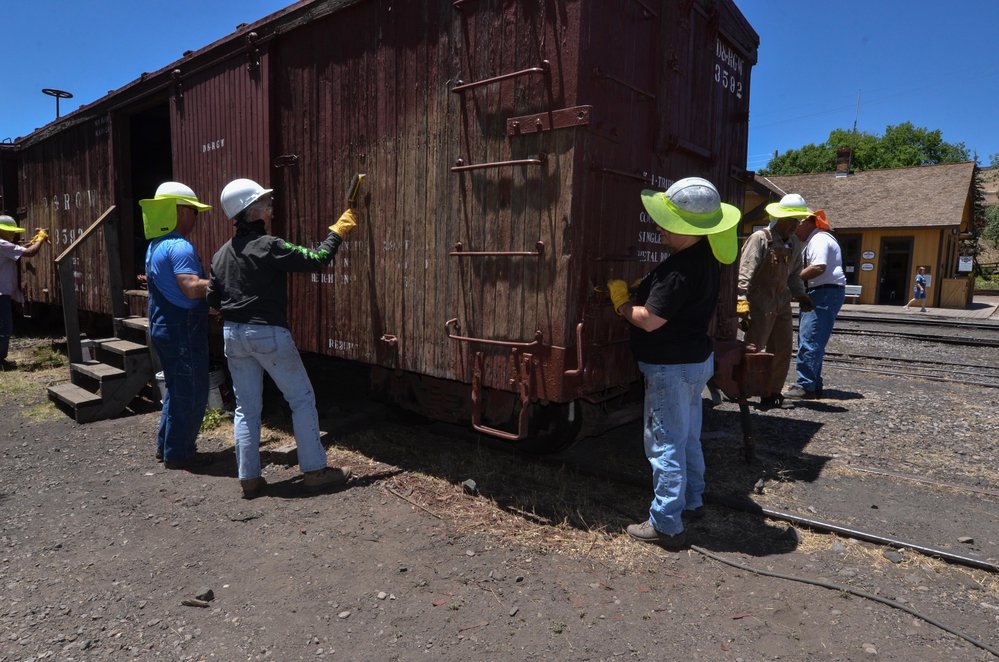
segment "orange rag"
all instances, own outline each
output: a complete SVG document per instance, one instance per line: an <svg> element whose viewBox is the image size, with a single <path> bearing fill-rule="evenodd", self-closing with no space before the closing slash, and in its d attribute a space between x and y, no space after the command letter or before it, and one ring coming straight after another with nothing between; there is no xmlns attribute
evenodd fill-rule
<svg viewBox="0 0 999 662"><path fill-rule="evenodd" d="M815 219L816 228L826 232L830 231L830 226L825 213L824 209L820 209L815 211L813 215Z"/></svg>

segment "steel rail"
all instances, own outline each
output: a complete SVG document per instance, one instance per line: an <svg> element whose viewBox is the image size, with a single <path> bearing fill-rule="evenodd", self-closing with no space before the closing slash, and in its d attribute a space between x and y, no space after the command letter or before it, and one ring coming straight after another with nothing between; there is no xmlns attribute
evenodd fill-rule
<svg viewBox="0 0 999 662"><path fill-rule="evenodd" d="M730 496L705 493L705 500L711 503L723 506L730 509L780 520L822 531L834 533L848 537L890 547L911 549L925 555L937 558L949 562L989 571L999 574L999 566L976 558L964 556L912 542L868 532L764 507L751 500L736 498Z"/></svg>
<svg viewBox="0 0 999 662"><path fill-rule="evenodd" d="M935 375L916 373L892 371L887 371L875 368L864 368L841 365L836 361L830 361L829 364L832 368L841 370L872 373L876 373L881 375L920 378L930 381L949 383L956 383L989 388L999 388L999 383L993 383L970 380L952 378Z"/></svg>

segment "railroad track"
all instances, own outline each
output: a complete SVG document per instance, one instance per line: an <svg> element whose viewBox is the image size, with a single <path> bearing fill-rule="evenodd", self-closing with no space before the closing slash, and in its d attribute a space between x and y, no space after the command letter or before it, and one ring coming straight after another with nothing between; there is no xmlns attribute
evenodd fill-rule
<svg viewBox="0 0 999 662"><path fill-rule="evenodd" d="M999 322L984 320L945 319L892 315L865 315L841 313L837 318L832 334L843 336L848 335L874 337L888 337L946 344L980 347L999 347Z"/></svg>
<svg viewBox="0 0 999 662"><path fill-rule="evenodd" d="M958 383L991 388L999 388L999 366L990 364L969 364L911 358L900 358L850 352L826 352L825 363L841 370L875 373L885 375L924 379L939 382Z"/></svg>

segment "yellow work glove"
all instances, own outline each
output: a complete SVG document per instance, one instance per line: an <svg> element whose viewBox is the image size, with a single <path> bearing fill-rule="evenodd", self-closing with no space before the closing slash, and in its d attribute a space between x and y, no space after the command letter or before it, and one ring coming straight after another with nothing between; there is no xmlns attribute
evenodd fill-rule
<svg viewBox="0 0 999 662"><path fill-rule="evenodd" d="M49 241L49 236L46 230L42 228L38 228L36 232L29 244L30 245L47 241Z"/></svg>
<svg viewBox="0 0 999 662"><path fill-rule="evenodd" d="M347 209L340 217L337 222L329 227L329 229L337 234L343 239L357 224L357 220L353 210Z"/></svg>
<svg viewBox="0 0 999 662"><path fill-rule="evenodd" d="M629 292L633 293L636 292L644 279L644 277L638 278L632 281L628 286Z"/></svg>
<svg viewBox="0 0 999 662"><path fill-rule="evenodd" d="M620 315L619 309L630 300L630 296L628 290L628 285L625 280L615 279L607 281L607 291L613 307L616 313Z"/></svg>
<svg viewBox="0 0 999 662"><path fill-rule="evenodd" d="M748 300L744 299L738 299L736 307L736 312L739 317L748 317L750 310Z"/></svg>

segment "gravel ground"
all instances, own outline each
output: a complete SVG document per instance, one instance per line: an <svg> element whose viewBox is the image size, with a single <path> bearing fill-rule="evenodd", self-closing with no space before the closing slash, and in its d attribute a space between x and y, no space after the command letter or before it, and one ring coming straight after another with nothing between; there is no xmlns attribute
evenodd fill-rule
<svg viewBox="0 0 999 662"><path fill-rule="evenodd" d="M636 424L585 441L555 460L531 461L439 426L422 425L380 410L352 430L337 428L337 420L371 407L353 386L320 394L320 402L337 402L326 413L331 463L350 463L359 476L343 491L309 497L300 492L296 468L273 461L264 472L273 487L268 496L249 502L239 499L227 429L204 435L200 447L218 452L219 461L201 473L165 471L152 457L156 411L78 426L45 403L44 384L65 376L57 369L3 374L0 392L0 661L159 659L182 660L412 659L672 659L987 660L995 657L907 612L837 590L757 574L754 570L789 574L877 594L958 629L994 647L999 646L999 579L992 573L940 562L907 549L898 550L811 531L714 505L689 534L699 548L750 569L729 567L695 551L671 553L627 540L622 528L646 512L648 473ZM986 492L998 488L996 390L827 369L828 398L754 416L760 462L746 466L741 458L737 407L728 402L706 412L705 441L711 493L753 499L764 506L862 528L985 560L999 558L999 498ZM978 492L874 474L873 469L976 488ZM832 342L835 351L867 351L872 344L852 338ZM953 359L997 363L999 355L970 349ZM204 609L180 604L211 588L214 596ZM275 415L268 443L279 446L287 437ZM18 341L16 351L27 358L38 342ZM460 483L475 478L478 494L467 494ZM920 347L938 357L956 349ZM912 352L908 342L883 351Z"/></svg>

